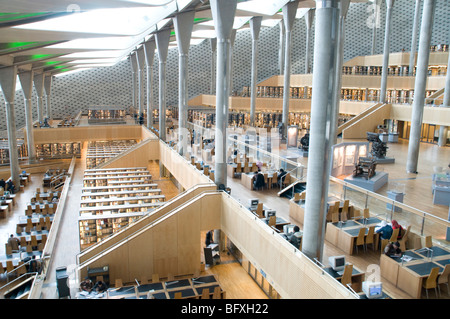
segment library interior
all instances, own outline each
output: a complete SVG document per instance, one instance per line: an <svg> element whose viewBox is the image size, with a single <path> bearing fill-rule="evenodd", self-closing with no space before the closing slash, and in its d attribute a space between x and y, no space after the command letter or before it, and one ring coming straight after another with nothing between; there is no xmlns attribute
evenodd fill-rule
<svg viewBox="0 0 450 319"><path fill-rule="evenodd" d="M234 299L450 299L450 72L450 8L447 0L163 0L67 1L25 0L0 3L0 180L0 299L152 299Z"/></svg>

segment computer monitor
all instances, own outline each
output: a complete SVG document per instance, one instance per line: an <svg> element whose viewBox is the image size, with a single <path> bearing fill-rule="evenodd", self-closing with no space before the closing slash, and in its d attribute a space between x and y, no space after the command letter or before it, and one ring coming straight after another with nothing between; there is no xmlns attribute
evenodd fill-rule
<svg viewBox="0 0 450 319"><path fill-rule="evenodd" d="M255 208L257 207L259 203L259 199L255 198L254 199L250 199L250 207Z"/></svg>
<svg viewBox="0 0 450 319"><path fill-rule="evenodd" d="M329 258L329 263L331 267L334 271L343 271L345 267L346 261L345 256L332 256L330 257Z"/></svg>
<svg viewBox="0 0 450 319"><path fill-rule="evenodd" d="M362 286L362 290L368 299L372 299L379 298L382 296L382 282L363 281Z"/></svg>
<svg viewBox="0 0 450 319"><path fill-rule="evenodd" d="M265 210L265 216L266 218L270 218L272 216L276 216L276 211L274 210Z"/></svg>
<svg viewBox="0 0 450 319"><path fill-rule="evenodd" d="M283 228L283 233L287 235L293 233L294 231L294 229L295 225L291 224L287 224L289 225L284 225Z"/></svg>

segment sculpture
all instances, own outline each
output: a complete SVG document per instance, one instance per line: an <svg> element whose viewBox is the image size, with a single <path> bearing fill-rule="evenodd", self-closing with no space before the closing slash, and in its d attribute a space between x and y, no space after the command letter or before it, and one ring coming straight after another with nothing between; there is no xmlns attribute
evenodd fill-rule
<svg viewBox="0 0 450 319"><path fill-rule="evenodd" d="M372 143L372 148L370 152L371 155L375 158L385 158L387 152L388 146L387 148L386 143L381 141L379 137L379 134L370 132L367 132L367 140Z"/></svg>
<svg viewBox="0 0 450 319"><path fill-rule="evenodd" d="M359 158L359 163L355 164L355 168L353 172L354 177L358 176L362 176L366 178L367 179L369 179L375 175L376 166L376 162L374 159L368 158Z"/></svg>
<svg viewBox="0 0 450 319"><path fill-rule="evenodd" d="M310 135L308 131L300 140L300 142L302 150L307 152L309 149L309 137Z"/></svg>

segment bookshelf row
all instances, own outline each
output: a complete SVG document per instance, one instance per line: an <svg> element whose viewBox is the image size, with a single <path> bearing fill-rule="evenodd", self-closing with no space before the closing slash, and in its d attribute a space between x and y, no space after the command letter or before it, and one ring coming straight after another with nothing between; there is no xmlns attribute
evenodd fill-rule
<svg viewBox="0 0 450 319"><path fill-rule="evenodd" d="M91 169L115 157L137 144L137 140L117 140L115 141L92 141L88 142L86 158L86 168Z"/></svg>
<svg viewBox="0 0 450 319"><path fill-rule="evenodd" d="M8 139L0 139L0 164L9 164L10 161L9 156L9 149ZM24 158L28 156L26 144L25 144L23 139L17 139L17 147L18 155L19 159Z"/></svg>
<svg viewBox="0 0 450 319"><path fill-rule="evenodd" d="M37 158L52 159L58 159L71 158L74 156L80 159L81 155L81 142L73 142L71 143L56 143L36 144L36 154Z"/></svg>

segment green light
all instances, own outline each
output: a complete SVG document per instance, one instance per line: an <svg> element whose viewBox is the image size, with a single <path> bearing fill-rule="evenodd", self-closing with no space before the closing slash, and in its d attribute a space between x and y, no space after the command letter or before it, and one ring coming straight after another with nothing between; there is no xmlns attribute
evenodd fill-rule
<svg viewBox="0 0 450 319"><path fill-rule="evenodd" d="M41 15L47 14L47 12L37 12L35 13L0 13L0 22L10 21L27 18L33 17Z"/></svg>
<svg viewBox="0 0 450 319"><path fill-rule="evenodd" d="M47 61L43 63L46 65L51 65L56 64L61 62L58 61Z"/></svg>
<svg viewBox="0 0 450 319"><path fill-rule="evenodd" d="M54 69L61 69L66 67L62 65L61 65L57 66L54 66Z"/></svg>
<svg viewBox="0 0 450 319"><path fill-rule="evenodd" d="M31 55L30 59L33 60L37 60L47 58L53 55L49 54L33 54L35 55Z"/></svg>
<svg viewBox="0 0 450 319"><path fill-rule="evenodd" d="M210 18L195 18L194 21L194 23L198 23L211 20Z"/></svg>

